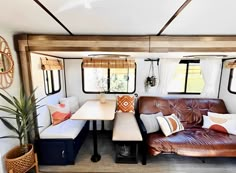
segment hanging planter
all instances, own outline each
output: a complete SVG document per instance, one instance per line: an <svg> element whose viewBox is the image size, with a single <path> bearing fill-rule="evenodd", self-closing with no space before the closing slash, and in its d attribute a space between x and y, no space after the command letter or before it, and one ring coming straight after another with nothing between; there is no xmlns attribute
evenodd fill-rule
<svg viewBox="0 0 236 173"><path fill-rule="evenodd" d="M156 81L157 79L154 72L154 67L153 62L152 60L150 66L149 70L149 74L147 78L146 77L145 86L148 87L150 87L148 86L152 87L156 86Z"/></svg>

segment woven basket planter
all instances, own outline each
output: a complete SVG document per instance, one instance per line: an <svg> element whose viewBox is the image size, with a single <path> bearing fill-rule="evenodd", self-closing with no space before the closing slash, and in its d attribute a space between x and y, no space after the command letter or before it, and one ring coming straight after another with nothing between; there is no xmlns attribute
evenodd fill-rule
<svg viewBox="0 0 236 173"><path fill-rule="evenodd" d="M29 151L23 155L20 154L20 146L17 146L12 149L7 153L5 157L5 161L7 172L12 171L15 173L24 173L30 169L35 162L35 158L33 145L32 144L28 144Z"/></svg>

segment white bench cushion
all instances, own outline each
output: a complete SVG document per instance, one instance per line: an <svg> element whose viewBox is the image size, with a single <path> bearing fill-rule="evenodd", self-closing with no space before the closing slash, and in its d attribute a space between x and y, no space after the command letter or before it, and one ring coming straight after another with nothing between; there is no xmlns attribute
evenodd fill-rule
<svg viewBox="0 0 236 173"><path fill-rule="evenodd" d="M86 122L86 120L73 120L69 119L65 121L64 121L61 123L53 126L53 125L50 126L44 130L40 133L40 138L43 139L61 139L70 138L75 139L78 134L79 134L81 130L84 126Z"/></svg>
<svg viewBox="0 0 236 173"><path fill-rule="evenodd" d="M115 121L114 123L112 140L115 141L142 141L142 137L136 120L133 112L117 112L115 117Z"/></svg>

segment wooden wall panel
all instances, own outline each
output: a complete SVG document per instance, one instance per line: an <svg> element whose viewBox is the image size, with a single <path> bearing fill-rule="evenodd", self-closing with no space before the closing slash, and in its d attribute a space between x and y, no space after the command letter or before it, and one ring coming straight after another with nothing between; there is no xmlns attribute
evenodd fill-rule
<svg viewBox="0 0 236 173"><path fill-rule="evenodd" d="M150 52L236 52L236 36L150 36Z"/></svg>
<svg viewBox="0 0 236 173"><path fill-rule="evenodd" d="M87 51L122 52L143 52L150 53L181 52L236 52L236 36L75 36L53 35L29 35L26 34L22 35L18 35L15 37L16 47L20 60L21 64L21 69L23 82L27 93L31 93L32 88L31 80L30 57L29 51Z"/></svg>

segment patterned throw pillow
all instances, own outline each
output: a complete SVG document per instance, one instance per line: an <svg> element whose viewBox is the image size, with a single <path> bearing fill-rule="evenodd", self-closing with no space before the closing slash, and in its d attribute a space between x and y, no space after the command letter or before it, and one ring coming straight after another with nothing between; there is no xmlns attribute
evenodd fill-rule
<svg viewBox="0 0 236 173"><path fill-rule="evenodd" d="M229 116L223 117L225 116L219 117L209 116L203 115L203 125L202 127L225 133L236 135L236 119L234 118L230 118Z"/></svg>
<svg viewBox="0 0 236 173"><path fill-rule="evenodd" d="M175 114L172 114L168 116L158 116L157 119L161 129L165 136L170 136L172 134L176 133L176 132L184 130L184 128L180 121L179 120L176 116Z"/></svg>
<svg viewBox="0 0 236 173"><path fill-rule="evenodd" d="M52 124L55 125L56 125L70 118L71 116L70 108L64 104L58 104L56 105L48 105L49 110L51 115Z"/></svg>
<svg viewBox="0 0 236 173"><path fill-rule="evenodd" d="M158 131L159 131L160 128L157 120L156 117L161 116L163 116L162 112L158 112L160 113L152 114L140 114L140 118L142 121L146 129L148 134L151 133Z"/></svg>
<svg viewBox="0 0 236 173"><path fill-rule="evenodd" d="M117 100L117 111L126 112L134 112L134 97L132 96L133 97L129 96L123 96L119 97L118 95Z"/></svg>

